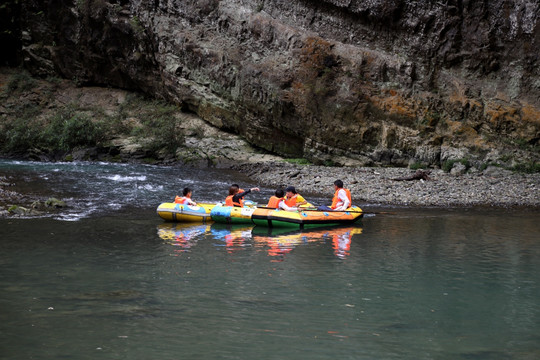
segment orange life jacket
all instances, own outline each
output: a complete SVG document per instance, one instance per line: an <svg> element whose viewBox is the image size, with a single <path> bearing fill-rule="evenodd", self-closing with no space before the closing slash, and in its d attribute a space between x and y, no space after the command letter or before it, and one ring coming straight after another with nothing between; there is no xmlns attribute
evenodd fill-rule
<svg viewBox="0 0 540 360"><path fill-rule="evenodd" d="M338 192L342 189L338 189L335 193L333 198L331 208L333 209L337 208L337 205L340 200L338 197ZM352 201L351 194L349 189L341 188L345 191L350 204L349 203L349 208L352 204Z"/></svg>
<svg viewBox="0 0 540 360"><path fill-rule="evenodd" d="M286 205L290 207L294 207L296 206L297 198L297 193L290 198L285 198L284 200Z"/></svg>
<svg viewBox="0 0 540 360"><path fill-rule="evenodd" d="M188 199L189 198L185 197L176 196L174 202L178 204L188 204L189 202L188 203Z"/></svg>
<svg viewBox="0 0 540 360"><path fill-rule="evenodd" d="M268 204L267 205L268 208L278 208L280 201L284 199L283 198L279 198L275 196L272 196L269 200Z"/></svg>
<svg viewBox="0 0 540 360"><path fill-rule="evenodd" d="M226 197L225 204L226 206L230 206L243 207L243 200L241 199L238 200L240 201L236 203L232 201L234 200L233 199L234 195L230 195Z"/></svg>

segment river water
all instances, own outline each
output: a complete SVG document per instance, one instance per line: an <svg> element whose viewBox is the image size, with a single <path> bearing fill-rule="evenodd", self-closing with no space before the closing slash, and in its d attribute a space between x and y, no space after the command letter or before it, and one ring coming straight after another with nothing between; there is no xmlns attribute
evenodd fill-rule
<svg viewBox="0 0 540 360"><path fill-rule="evenodd" d="M17 183L13 190L47 198L53 196L66 200L70 208L59 214L27 219L0 218L0 359L539 359L540 355L540 212L520 210L376 208L370 204L358 204L380 213L365 216L357 225L281 234L264 228L213 224L184 225L163 222L154 212L159 202L170 201L185 186L193 187L195 200L214 201L224 199L229 184L236 181L243 187L256 186L237 174L223 171L136 165L81 163L44 163L0 161L0 174ZM263 188L249 198L263 203L273 191ZM307 198L318 204L324 199Z"/></svg>

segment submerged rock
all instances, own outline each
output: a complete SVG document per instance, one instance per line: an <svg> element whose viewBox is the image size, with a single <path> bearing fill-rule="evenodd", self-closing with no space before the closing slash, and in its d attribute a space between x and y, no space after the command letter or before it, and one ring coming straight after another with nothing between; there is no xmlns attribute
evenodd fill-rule
<svg viewBox="0 0 540 360"><path fill-rule="evenodd" d="M45 203L46 206L52 208L62 208L66 207L66 203L64 201L56 199L57 198L49 198Z"/></svg>
<svg viewBox="0 0 540 360"><path fill-rule="evenodd" d="M22 216L35 216L40 215L43 213L37 210L17 205L12 205L8 207L7 212L9 215Z"/></svg>

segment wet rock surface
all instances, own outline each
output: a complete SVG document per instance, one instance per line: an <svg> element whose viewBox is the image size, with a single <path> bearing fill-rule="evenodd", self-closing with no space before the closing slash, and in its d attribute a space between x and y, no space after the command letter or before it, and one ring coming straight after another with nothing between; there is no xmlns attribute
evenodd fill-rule
<svg viewBox="0 0 540 360"><path fill-rule="evenodd" d="M43 199L38 197L20 193L9 189L15 185L11 180L4 176L0 176L0 217L31 217L43 215L47 213L57 213L62 211L67 205L65 202L56 198L51 198Z"/></svg>

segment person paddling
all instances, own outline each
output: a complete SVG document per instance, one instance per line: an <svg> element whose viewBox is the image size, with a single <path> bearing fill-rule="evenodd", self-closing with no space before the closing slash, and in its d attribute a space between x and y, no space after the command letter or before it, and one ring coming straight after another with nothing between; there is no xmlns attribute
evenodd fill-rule
<svg viewBox="0 0 540 360"><path fill-rule="evenodd" d="M178 196L175 197L175 201L174 202L179 204L190 205L196 206L197 204L191 199L192 195L192 190L188 187L187 187L183 189L183 195L182 197Z"/></svg>

